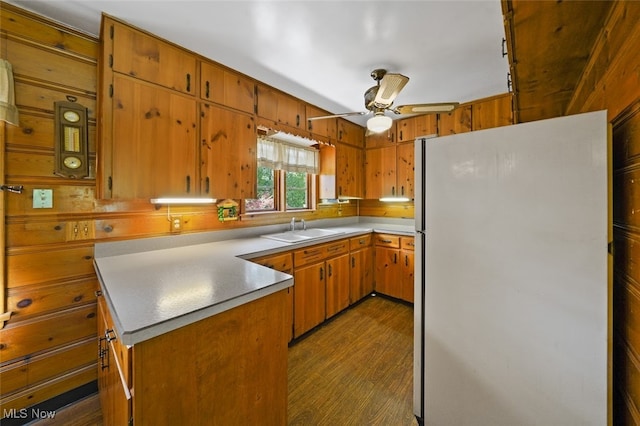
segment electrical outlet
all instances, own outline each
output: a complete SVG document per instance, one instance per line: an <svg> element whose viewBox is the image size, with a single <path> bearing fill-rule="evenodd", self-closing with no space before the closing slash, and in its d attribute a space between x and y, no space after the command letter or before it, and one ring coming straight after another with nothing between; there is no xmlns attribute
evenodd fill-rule
<svg viewBox="0 0 640 426"><path fill-rule="evenodd" d="M78 221L68 222L66 228L66 241L72 241L89 240L95 238L95 226L94 221L88 220L84 221Z"/></svg>
<svg viewBox="0 0 640 426"><path fill-rule="evenodd" d="M171 232L180 232L182 229L182 216L177 215L179 216L171 216L170 219L171 228Z"/></svg>

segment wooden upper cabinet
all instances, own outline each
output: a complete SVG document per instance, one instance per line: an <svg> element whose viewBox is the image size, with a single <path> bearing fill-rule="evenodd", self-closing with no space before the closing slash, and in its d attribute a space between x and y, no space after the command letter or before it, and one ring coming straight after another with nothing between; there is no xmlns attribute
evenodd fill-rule
<svg viewBox="0 0 640 426"><path fill-rule="evenodd" d="M413 143L406 143L404 144L398 144L396 148L396 169L397 185L395 195L406 197L413 199L415 195L414 187L415 163L415 149Z"/></svg>
<svg viewBox="0 0 640 426"><path fill-rule="evenodd" d="M389 196L394 192L397 180L396 173L396 145L381 148L367 149L365 153L365 174L366 178L365 197L368 199L378 199L386 195Z"/></svg>
<svg viewBox="0 0 640 426"><path fill-rule="evenodd" d="M448 113L444 113L438 114L438 121L439 136L443 136L468 132L472 130L471 123L472 108L470 104L469 105L461 106Z"/></svg>
<svg viewBox="0 0 640 426"><path fill-rule="evenodd" d="M363 150L355 147L343 144L336 144L336 176L337 198L344 197L363 198L363 193L364 176L363 178L364 167Z"/></svg>
<svg viewBox="0 0 640 426"><path fill-rule="evenodd" d="M365 134L365 142L366 148L371 148L382 147L391 145L395 144L396 132L396 122L394 122L392 126L388 131L377 133L373 133Z"/></svg>
<svg viewBox="0 0 640 426"><path fill-rule="evenodd" d="M112 186L109 195L113 198L127 199L148 198L171 195L178 196L197 194L196 153L197 137L196 106L195 99L164 88L114 73L113 84L113 123L110 131L112 138L108 141L111 145L111 169L103 171L111 177Z"/></svg>
<svg viewBox="0 0 640 426"><path fill-rule="evenodd" d="M355 146L360 148L364 148L364 129L360 126L347 120L338 117L337 122L337 140L340 142Z"/></svg>
<svg viewBox="0 0 640 426"><path fill-rule="evenodd" d="M436 134L438 133L437 128L437 114L427 114L425 115L421 115L398 120L396 124L397 142L407 142L415 140L417 137L422 136Z"/></svg>
<svg viewBox="0 0 640 426"><path fill-rule="evenodd" d="M194 55L169 43L105 17L105 22L109 27L109 35L112 39L113 51L108 59L111 63L113 71L124 74L169 88L183 93L194 94L196 83L196 59Z"/></svg>
<svg viewBox="0 0 640 426"><path fill-rule="evenodd" d="M207 62L200 62L200 98L206 100L227 106L231 108L250 113L254 113L255 103L255 85L253 80L240 74L228 70L215 64Z"/></svg>
<svg viewBox="0 0 640 426"><path fill-rule="evenodd" d="M308 121L307 124L307 130L311 132L314 135L322 136L329 139L336 140L337 122L336 118L329 118L327 119ZM307 120L312 117L318 117L332 114L312 105L307 104L305 107L305 111Z"/></svg>
<svg viewBox="0 0 640 426"><path fill-rule="evenodd" d="M256 155L257 149L257 140L253 116L203 102L200 109L201 147L201 193L218 198L255 198L257 165Z"/></svg>
<svg viewBox="0 0 640 426"><path fill-rule="evenodd" d="M414 144L410 143L404 143L380 148L368 149L365 154L365 166L366 184L365 195L367 199L377 199L387 196L401 196L414 198Z"/></svg>
<svg viewBox="0 0 640 426"><path fill-rule="evenodd" d="M512 95L509 93L472 103L472 130L479 130L509 125L513 124L513 112Z"/></svg>
<svg viewBox="0 0 640 426"><path fill-rule="evenodd" d="M293 129L298 129L306 131L307 125L305 114L305 105L299 100L291 96L277 90L264 85L258 84L256 88L257 97L256 102L257 107L256 112L258 116L272 122L275 127L284 126Z"/></svg>

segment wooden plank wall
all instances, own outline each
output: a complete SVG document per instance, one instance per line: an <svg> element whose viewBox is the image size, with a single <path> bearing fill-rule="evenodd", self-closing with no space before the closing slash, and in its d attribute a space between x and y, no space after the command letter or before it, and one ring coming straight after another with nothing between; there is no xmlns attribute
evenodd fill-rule
<svg viewBox="0 0 640 426"><path fill-rule="evenodd" d="M6 294L0 296L11 316L0 333L0 410L31 406L96 380L96 307L94 291L99 287L93 266L94 242L138 238L171 234L166 209L157 210L145 200L129 201L104 201L96 198L96 101L99 40L0 1L0 53L13 65L20 126L0 125L0 136L5 146L1 153L6 159L3 183L25 186L23 194L3 194L6 232L6 254L2 258ZM89 109L90 177L85 179L68 179L53 175L54 153L54 101L65 100L70 95ZM312 212L290 214L245 216L238 222L219 222L215 207L188 207L172 208L172 212L183 216L183 232L194 232L254 226L288 222L293 215L307 220L357 215L357 206L353 203L336 206L324 206ZM53 209L33 209L33 189L53 189ZM88 240L74 241L72 229L77 223L83 228L85 223L90 227ZM0 314L6 311L0 305Z"/></svg>
<svg viewBox="0 0 640 426"><path fill-rule="evenodd" d="M640 424L640 214L640 117L640 57L637 50L640 45L640 2L626 1L615 3L599 37L593 47L590 59L569 105L568 114L606 109L613 128L613 188L614 256L613 309L613 423L623 425Z"/></svg>

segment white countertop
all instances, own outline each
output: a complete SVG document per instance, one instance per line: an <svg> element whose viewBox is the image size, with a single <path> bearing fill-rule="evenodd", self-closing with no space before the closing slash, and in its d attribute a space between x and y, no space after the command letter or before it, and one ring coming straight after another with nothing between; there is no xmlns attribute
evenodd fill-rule
<svg viewBox="0 0 640 426"><path fill-rule="evenodd" d="M166 237L96 244L95 268L106 300L115 323L116 331L125 345L132 345L262 297L293 285L293 276L244 260L259 256L272 254L375 231L414 235L413 226L403 222L354 222L350 220L343 226L330 226L334 230L342 232L331 237L298 243L285 243L262 238L257 235L202 243L203 239L216 239L216 231L184 238Z"/></svg>

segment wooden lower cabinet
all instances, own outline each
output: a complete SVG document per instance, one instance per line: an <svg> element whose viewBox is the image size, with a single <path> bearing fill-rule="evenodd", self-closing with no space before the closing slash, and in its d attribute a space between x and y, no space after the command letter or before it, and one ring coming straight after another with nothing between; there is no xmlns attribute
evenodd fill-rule
<svg viewBox="0 0 640 426"><path fill-rule="evenodd" d="M338 257L326 261L327 274L326 279L326 320L348 307L350 303L350 281L349 254L345 254Z"/></svg>
<svg viewBox="0 0 640 426"><path fill-rule="evenodd" d="M287 345L288 331L286 321L287 292L283 290L139 343L130 348L128 363L131 373L130 383L131 397L127 401L124 386L125 380L112 367L118 356L109 351L108 358L102 357L102 362L109 362L109 367L105 369L99 364L99 389L105 424L127 425L132 418L134 425L156 425L197 424L220 425L243 424L285 425L287 421ZM105 318L104 312L100 312L99 340L108 334L114 344L118 338ZM103 348L106 340L100 340Z"/></svg>
<svg viewBox="0 0 640 426"><path fill-rule="evenodd" d="M251 259L251 261L278 271L293 275L293 260L292 253L288 252L289 253L283 253L261 257L259 258ZM294 302L293 297L294 291L293 287L286 288L287 294L286 323L289 331L288 336L288 341L293 340L293 304Z"/></svg>
<svg viewBox="0 0 640 426"><path fill-rule="evenodd" d="M294 273L294 337L298 337L324 321L326 316L326 296L325 281L324 277L326 273L325 262L321 262L297 269Z"/></svg>
<svg viewBox="0 0 640 426"><path fill-rule="evenodd" d="M396 235L382 234L376 234L375 241L376 246L375 249L375 290L380 293L413 303L414 271L414 253L413 249L414 237L401 237Z"/></svg>
<svg viewBox="0 0 640 426"><path fill-rule="evenodd" d="M371 244L372 238L370 234L350 239L350 304L355 303L374 291L373 250Z"/></svg>

